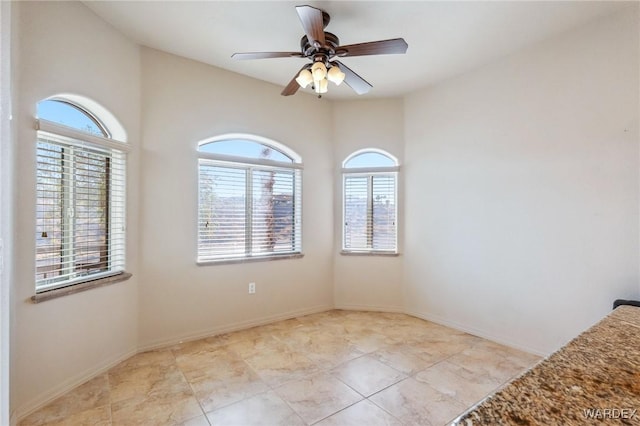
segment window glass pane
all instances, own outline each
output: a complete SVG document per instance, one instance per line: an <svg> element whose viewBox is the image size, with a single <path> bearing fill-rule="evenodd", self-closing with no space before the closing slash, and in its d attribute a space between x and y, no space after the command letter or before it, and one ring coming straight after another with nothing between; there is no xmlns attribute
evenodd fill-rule
<svg viewBox="0 0 640 426"><path fill-rule="evenodd" d="M54 279L62 274L63 250L63 199L64 193L63 189L64 183L63 176L63 147L41 141L37 146L37 190L36 217L36 280Z"/></svg>
<svg viewBox="0 0 640 426"><path fill-rule="evenodd" d="M294 161L283 153L271 147L257 142L245 140L225 140L204 144L199 147L199 151L203 152L256 159L264 159L283 162L292 162Z"/></svg>
<svg viewBox="0 0 640 426"><path fill-rule="evenodd" d="M345 178L344 189L345 202L344 209L345 222L344 233L344 249L366 249L369 247L368 240L368 227L369 219L368 210L369 176L350 176Z"/></svg>
<svg viewBox="0 0 640 426"><path fill-rule="evenodd" d="M395 185L395 176L391 175L373 175L373 184L372 191L373 199L372 250L395 250L396 246L396 217L395 194L396 190Z"/></svg>
<svg viewBox="0 0 640 426"><path fill-rule="evenodd" d="M109 271L117 272L124 268L125 227L124 222L125 201L124 184L125 157L117 151L102 150L71 144L63 144L43 136L39 138L37 146L36 230L36 290L41 291L83 281L83 277Z"/></svg>
<svg viewBox="0 0 640 426"><path fill-rule="evenodd" d="M291 252L295 250L294 215L294 171L253 170L253 204L252 227L252 254L258 254L284 252Z"/></svg>
<svg viewBox="0 0 640 426"><path fill-rule="evenodd" d="M109 224L109 212L108 197L111 166L110 158L101 153L86 150L78 152L75 156L73 197L74 239L74 259L75 271L79 276L108 270L109 248L108 234Z"/></svg>
<svg viewBox="0 0 640 426"><path fill-rule="evenodd" d="M360 168L383 167L392 167L396 165L395 161L389 157L383 154L376 152L365 152L354 157L350 159L345 163L345 167L350 168Z"/></svg>
<svg viewBox="0 0 640 426"><path fill-rule="evenodd" d="M199 181L199 233L198 250L199 258L232 257L237 257L244 254L246 250L246 241L245 237L246 227L245 219L246 215L246 171L243 169L215 166L201 159Z"/></svg>
<svg viewBox="0 0 640 426"><path fill-rule="evenodd" d="M89 115L80 109L67 102L52 100L45 100L38 103L37 108L37 117L54 122L92 134L108 137L96 121Z"/></svg>

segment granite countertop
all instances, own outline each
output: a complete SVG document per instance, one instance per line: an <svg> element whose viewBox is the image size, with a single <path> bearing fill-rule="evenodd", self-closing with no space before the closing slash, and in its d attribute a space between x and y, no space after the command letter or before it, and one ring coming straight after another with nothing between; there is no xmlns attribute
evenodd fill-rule
<svg viewBox="0 0 640 426"><path fill-rule="evenodd" d="M576 425L600 423L640 425L640 307L620 306L598 323L484 400L455 420L452 425Z"/></svg>

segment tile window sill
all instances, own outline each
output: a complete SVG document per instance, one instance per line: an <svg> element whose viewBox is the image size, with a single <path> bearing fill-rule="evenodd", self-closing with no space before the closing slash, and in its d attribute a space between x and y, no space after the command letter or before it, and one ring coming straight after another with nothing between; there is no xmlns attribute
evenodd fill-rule
<svg viewBox="0 0 640 426"><path fill-rule="evenodd" d="M349 256L373 256L392 257L396 257L400 256L400 253L394 252L387 252L365 251L347 251L343 250L339 253L342 255Z"/></svg>
<svg viewBox="0 0 640 426"><path fill-rule="evenodd" d="M280 260L285 259L294 259L303 258L305 254L299 253L292 254L288 254L267 256L246 257L240 258L223 259L215 260L198 261L195 263L199 266L231 264L246 263L259 262Z"/></svg>
<svg viewBox="0 0 640 426"><path fill-rule="evenodd" d="M126 272L119 273L119 274L88 281L69 286L51 290L36 294L29 299L34 303L39 303L53 299L81 292L92 289L125 281L131 278L133 274Z"/></svg>

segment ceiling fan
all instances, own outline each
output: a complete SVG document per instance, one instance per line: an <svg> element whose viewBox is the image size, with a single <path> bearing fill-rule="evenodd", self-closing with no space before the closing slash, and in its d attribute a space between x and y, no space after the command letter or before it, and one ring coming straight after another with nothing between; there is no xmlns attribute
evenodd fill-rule
<svg viewBox="0 0 640 426"><path fill-rule="evenodd" d="M328 80L338 85L343 81L359 95L367 93L373 86L337 59L335 57L342 57L387 54L404 54L408 47L404 39L400 38L353 44L341 46L337 35L323 31L330 21L330 16L326 11L307 5L295 6L305 33L300 42L301 50L297 52L259 52L233 53L232 58L241 60L289 57L306 58L312 62L304 65L281 93L284 97L295 94L299 87L306 88L309 84L319 96L327 92Z"/></svg>

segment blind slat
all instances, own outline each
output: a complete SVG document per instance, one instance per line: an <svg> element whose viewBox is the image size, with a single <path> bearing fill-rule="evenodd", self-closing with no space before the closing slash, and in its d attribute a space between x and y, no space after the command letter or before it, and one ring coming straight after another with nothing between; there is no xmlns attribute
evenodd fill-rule
<svg viewBox="0 0 640 426"><path fill-rule="evenodd" d="M344 174L344 219L343 246L344 250L365 251L397 251L396 198L396 173L380 173L364 175L360 173L356 175Z"/></svg>
<svg viewBox="0 0 640 426"><path fill-rule="evenodd" d="M125 257L125 154L116 150L83 146L65 142L64 138L55 138L40 134L37 145L36 256L36 292L64 286L87 275L123 270Z"/></svg>

